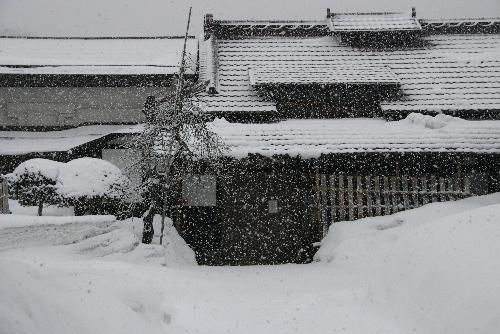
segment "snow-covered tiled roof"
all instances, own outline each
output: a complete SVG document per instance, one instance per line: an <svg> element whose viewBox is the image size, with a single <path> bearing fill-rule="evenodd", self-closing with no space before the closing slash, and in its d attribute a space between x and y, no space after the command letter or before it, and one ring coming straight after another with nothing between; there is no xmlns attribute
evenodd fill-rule
<svg viewBox="0 0 500 334"><path fill-rule="evenodd" d="M335 65L331 64L325 65L317 65L313 63L308 65L295 66L277 65L261 66L249 69L249 79L252 86L279 84L290 84L297 85L306 84L374 84L397 85L401 82L396 75L387 67L383 66L363 66Z"/></svg>
<svg viewBox="0 0 500 334"><path fill-rule="evenodd" d="M156 38L22 38L0 37L0 74L122 74L126 75L149 74L173 74L178 71L184 40L183 38L160 37ZM196 69L197 51L197 40L190 38L187 46L188 66L188 73L194 73Z"/></svg>
<svg viewBox="0 0 500 334"><path fill-rule="evenodd" d="M211 123L212 129L221 136L228 147L227 155L232 157L241 158L251 154L260 154L266 156L287 154L293 156L300 155L305 158L318 157L322 154L335 153L413 152L455 152L500 153L500 121L468 121L445 115L439 115L435 117L418 114L410 114L405 120L390 122L378 119L339 119L289 120L276 123L264 124L252 124L230 123L222 119L218 119Z"/></svg>
<svg viewBox="0 0 500 334"><path fill-rule="evenodd" d="M364 32L368 31L372 32L393 31L419 31L422 29L417 19L406 13L336 13L331 15L331 19L330 28L332 32Z"/></svg>
<svg viewBox="0 0 500 334"><path fill-rule="evenodd" d="M361 48L342 44L331 36L317 37L275 36L258 36L230 39L217 39L217 82L218 94L205 96L209 111L229 112L275 111L274 102L264 100L250 82L249 69L255 69L278 66L282 68L319 67L388 67L400 81L402 96L397 100L383 102L382 109L387 112L426 111L438 112L451 110L482 111L500 111L500 35L479 33L473 34L448 34L440 33L423 36L421 45L405 47L379 48Z"/></svg>
<svg viewBox="0 0 500 334"><path fill-rule="evenodd" d="M123 125L95 125L91 126L84 126L66 130L41 132L21 131L0 131L0 155L19 155L32 153L51 152L65 152L87 143L98 139L113 133L135 133L141 129L137 126Z"/></svg>

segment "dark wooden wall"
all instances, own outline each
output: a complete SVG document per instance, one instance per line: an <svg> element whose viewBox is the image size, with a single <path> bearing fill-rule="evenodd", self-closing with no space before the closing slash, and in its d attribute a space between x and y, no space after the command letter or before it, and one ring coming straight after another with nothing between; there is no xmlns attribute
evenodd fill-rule
<svg viewBox="0 0 500 334"><path fill-rule="evenodd" d="M320 225L316 189L317 176L321 174L368 175L378 175L391 176L399 175L449 177L477 176L487 182L479 182L473 192L479 194L500 191L499 175L500 159L498 155L489 155L454 153L382 154L338 154L324 155L317 159L304 159L279 156L271 158L255 155L241 160L229 159L225 162L217 181L217 207L192 208L184 207L178 221L182 227L183 235L188 242L195 250L201 263L216 265L239 265L293 263L305 263L311 261L315 251L313 243L321 240L323 230ZM278 211L274 213L269 210L269 200L277 201Z"/></svg>

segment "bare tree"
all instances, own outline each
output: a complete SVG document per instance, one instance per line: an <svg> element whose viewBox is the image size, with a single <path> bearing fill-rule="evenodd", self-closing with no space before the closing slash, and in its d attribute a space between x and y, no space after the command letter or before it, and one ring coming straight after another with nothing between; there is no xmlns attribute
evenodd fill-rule
<svg viewBox="0 0 500 334"><path fill-rule="evenodd" d="M185 56L186 40L185 40L184 48L178 77L175 83L175 90L158 99L151 97L146 101L144 110L147 120L145 127L135 145L142 151L141 168L143 175L143 188L146 192L144 197L148 204L149 210L144 216L143 243L151 243L154 234L153 225L153 219L156 214L161 214L162 221L160 245L162 241L165 219L168 210L169 196L175 191L174 187L182 181L183 176L191 174L196 166L203 161L213 174L217 170L217 164L223 155L224 145L219 137L207 124L208 119L201 109L202 101L200 97L205 90L204 85L184 80L184 74L186 65ZM189 18L186 39L189 28Z"/></svg>

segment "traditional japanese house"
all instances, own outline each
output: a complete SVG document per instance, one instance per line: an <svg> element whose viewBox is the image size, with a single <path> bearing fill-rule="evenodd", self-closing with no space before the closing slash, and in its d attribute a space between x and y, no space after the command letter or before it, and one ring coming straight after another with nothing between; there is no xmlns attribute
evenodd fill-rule
<svg viewBox="0 0 500 334"><path fill-rule="evenodd" d="M429 20L417 18L415 10L407 13L335 13L328 10L324 21L240 21L218 20L207 14L204 23L205 41L200 47L200 79L208 84L203 100L204 110L215 118L212 125L228 145L223 174L217 177L201 174L187 179L183 186L183 209L177 218L188 240L196 248L200 260L206 263L247 264L309 261L314 251L313 243L320 241L330 226L339 221L393 213L435 201L446 201L499 190L500 119L500 19Z"/></svg>
<svg viewBox="0 0 500 334"><path fill-rule="evenodd" d="M141 111L147 98L160 95L171 87L172 80L177 71L185 38L165 37L81 38L22 37L0 37L0 173L10 172L20 162L33 157L44 157L63 161L82 156L104 157L122 168L133 158L134 153L123 148L123 142L132 130L131 126L145 121ZM194 80L197 70L197 40L189 37L187 47L187 76Z"/></svg>

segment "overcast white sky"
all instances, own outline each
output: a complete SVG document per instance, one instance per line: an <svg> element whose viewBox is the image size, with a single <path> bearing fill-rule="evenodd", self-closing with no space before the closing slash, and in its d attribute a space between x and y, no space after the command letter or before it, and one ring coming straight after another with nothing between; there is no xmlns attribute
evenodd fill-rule
<svg viewBox="0 0 500 334"><path fill-rule="evenodd" d="M327 7L339 12L352 11L396 11L409 10L411 6L416 6L418 17L500 17L500 0L193 0L189 1L177 0L0 0L0 35L63 36L131 36L156 35L183 35L189 5L193 5L193 27L191 34L200 34L202 30L202 18L205 13L213 13L215 18L254 19L321 19L325 16Z"/></svg>

